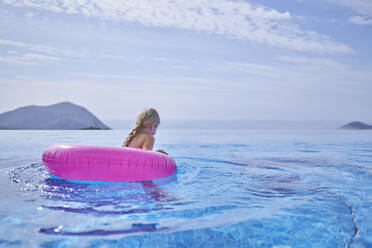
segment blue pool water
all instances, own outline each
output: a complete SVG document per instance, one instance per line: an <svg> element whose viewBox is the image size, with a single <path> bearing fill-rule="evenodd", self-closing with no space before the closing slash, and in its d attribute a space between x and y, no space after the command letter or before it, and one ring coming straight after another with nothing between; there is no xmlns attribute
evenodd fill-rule
<svg viewBox="0 0 372 248"><path fill-rule="evenodd" d="M120 145L128 130L93 131L0 131L0 247L270 247L274 248L305 247L372 247L372 132L318 129L296 130L164 130L159 129L155 147L168 151L175 159L178 165L177 174L167 179L150 182L102 184L77 183L51 178L46 172L41 162L41 154L46 147L55 142L65 142L116 146Z"/></svg>

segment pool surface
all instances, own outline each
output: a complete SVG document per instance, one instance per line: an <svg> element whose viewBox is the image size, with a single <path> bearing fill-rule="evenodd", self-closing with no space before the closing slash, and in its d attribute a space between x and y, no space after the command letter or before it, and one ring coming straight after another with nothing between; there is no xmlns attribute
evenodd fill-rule
<svg viewBox="0 0 372 248"><path fill-rule="evenodd" d="M80 183L49 177L41 161L41 155L44 149L53 143L58 142L119 146L129 130L86 131L0 131L0 247L269 247L273 248L324 247L372 247L372 131L358 131L316 129L302 130L159 130L154 149L163 149L175 158L178 166L177 173L169 178L151 181L131 183Z"/></svg>

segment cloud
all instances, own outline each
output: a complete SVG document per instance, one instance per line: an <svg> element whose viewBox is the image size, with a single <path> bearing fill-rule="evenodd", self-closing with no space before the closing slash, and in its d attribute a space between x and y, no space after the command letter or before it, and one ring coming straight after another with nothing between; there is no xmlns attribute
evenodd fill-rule
<svg viewBox="0 0 372 248"><path fill-rule="evenodd" d="M334 60L329 59L325 58L314 57L296 56L297 57L285 56L279 56L275 58L275 59L279 61L284 62L291 64L298 65L315 65L320 67L328 67L339 68L344 65Z"/></svg>
<svg viewBox="0 0 372 248"><path fill-rule="evenodd" d="M243 39L258 43L300 51L333 52L352 52L351 48L344 44L333 40L328 36L312 31L305 31L296 25L292 14L288 12L280 12L274 9L241 1L213 0L195 0L191 1L181 0L128 0L124 1L110 0L103 1L99 0L5 0L4 3L20 7L30 7L60 13L77 14L117 22L135 22L146 26L179 28L221 35L230 38Z"/></svg>
<svg viewBox="0 0 372 248"><path fill-rule="evenodd" d="M283 76L291 78L292 79L297 78L301 81L306 81L310 84L310 89L315 89L314 85L318 85L321 87L328 87L330 92L337 87L338 89L342 89L346 91L362 91L366 90L370 91L372 74L369 64L357 63L346 64L339 61L323 57L305 56L280 56L275 58L280 63L280 69Z"/></svg>
<svg viewBox="0 0 372 248"><path fill-rule="evenodd" d="M24 16L27 18L31 18L39 14L31 12L30 12L26 13Z"/></svg>
<svg viewBox="0 0 372 248"><path fill-rule="evenodd" d="M192 68L193 67L182 65L176 65L172 66L173 69L180 70L191 70Z"/></svg>
<svg viewBox="0 0 372 248"><path fill-rule="evenodd" d="M365 15L363 16L354 16L350 17L348 21L353 24L364 25L372 25L372 1L370 0L328 0L329 2L349 8L355 11L360 14Z"/></svg>
<svg viewBox="0 0 372 248"><path fill-rule="evenodd" d="M328 0L329 2L340 5L350 8L359 13L362 14L372 17L372 1L370 0Z"/></svg>
<svg viewBox="0 0 372 248"><path fill-rule="evenodd" d="M94 79L98 79L97 83L101 85L102 79L107 84L111 83L110 87L113 85L118 85L118 81L119 82L126 85L136 89L140 89L144 87L144 85L150 85L153 87L163 87L181 89L202 89L209 90L222 91L228 88L223 79L214 78L209 76L208 77L186 76L172 76L156 75L146 76L115 74L89 73L69 73L72 77L78 79L76 80L81 81L88 80L90 85ZM226 88L214 87L218 85L219 86L226 86Z"/></svg>
<svg viewBox="0 0 372 248"><path fill-rule="evenodd" d="M26 61L18 57L12 56L0 56L0 62L7 63L15 64L20 65L35 65L35 63L30 61Z"/></svg>
<svg viewBox="0 0 372 248"><path fill-rule="evenodd" d="M352 16L354 17L350 17L349 20L350 23L362 25L372 25L372 18L368 18L360 16Z"/></svg>
<svg viewBox="0 0 372 248"><path fill-rule="evenodd" d="M63 49L51 46L47 46L38 44L34 44L23 42L4 39L0 39L0 46L7 46L15 48L19 48L22 49L37 53L39 57L38 58L44 54L44 60L49 57L49 60L53 60L57 60L74 59L82 59L83 62L90 63L92 62L91 58L94 57L94 58L116 60L126 61L129 59L123 56L117 55L113 55L102 52L94 51L94 53L90 53L86 50L75 50ZM13 50L9 50L7 54L15 54L18 52ZM13 61L13 58L9 60L9 61ZM31 52L27 54L32 54Z"/></svg>
<svg viewBox="0 0 372 248"><path fill-rule="evenodd" d="M249 77L257 76L261 78L270 78L275 77L281 74L281 68L278 68L270 65L253 63L244 62L228 61L224 61L221 63L208 63L204 66L209 70L219 72L223 71L227 72L231 72L234 74L238 73L242 73Z"/></svg>
<svg viewBox="0 0 372 248"><path fill-rule="evenodd" d="M64 59L58 57L52 56L48 56L40 54L30 53L26 53L22 55L22 57L24 60L41 61L60 61Z"/></svg>
<svg viewBox="0 0 372 248"><path fill-rule="evenodd" d="M71 51L59 49L53 47L41 45L15 41L3 39L0 38L0 46L10 46L20 48L46 54L53 55L61 55L71 57L75 57L79 55Z"/></svg>
<svg viewBox="0 0 372 248"><path fill-rule="evenodd" d="M45 62L60 61L64 59L57 57L53 56L49 56L41 54L31 53L26 53L19 56L0 56L0 62L10 63L14 64L25 65L33 65L37 64L41 62Z"/></svg>

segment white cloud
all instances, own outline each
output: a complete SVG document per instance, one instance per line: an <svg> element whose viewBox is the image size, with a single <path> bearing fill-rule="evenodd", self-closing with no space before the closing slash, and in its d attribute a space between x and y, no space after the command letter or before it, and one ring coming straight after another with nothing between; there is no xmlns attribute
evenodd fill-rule
<svg viewBox="0 0 372 248"><path fill-rule="evenodd" d="M361 63L352 63L346 64L339 61L322 57L298 56L294 57L288 56L280 56L275 58L275 59L281 63L280 68L283 76L291 78L291 79L298 78L299 82L303 82L307 81L309 84L309 89L316 89L315 85L318 85L322 87L328 87L331 96L332 95L332 90L344 90L345 92L350 91L370 91L372 74L370 67L370 65Z"/></svg>
<svg viewBox="0 0 372 248"><path fill-rule="evenodd" d="M31 12L30 12L26 13L24 16L27 18L31 18L39 14Z"/></svg>
<svg viewBox="0 0 372 248"><path fill-rule="evenodd" d="M292 14L288 12L280 12L276 10L242 1L212 0L195 0L191 1L183 0L160 0L156 1L148 0L129 0L125 1L113 0L19 0L4 0L5 3L20 7L31 7L56 12L63 12L71 14L80 14L90 17L94 17L117 22L136 22L147 26L164 27L172 27L206 32L225 36L231 38L244 39L260 43L302 51L333 52L352 52L352 49L344 44L334 41L328 36L311 31L304 31L294 23Z"/></svg>
<svg viewBox="0 0 372 248"><path fill-rule="evenodd" d="M217 71L229 71L233 73L239 72L245 74L247 77L258 76L262 78L271 78L277 76L281 74L281 68L278 68L270 65L253 63L242 62L230 61L225 61L222 63L210 63L206 64L206 68L210 70Z"/></svg>
<svg viewBox="0 0 372 248"><path fill-rule="evenodd" d="M0 56L0 62L13 64L22 65L34 65L35 63L30 61L26 61L19 57L13 56Z"/></svg>
<svg viewBox="0 0 372 248"><path fill-rule="evenodd" d="M363 17L359 16L352 16L354 17L350 17L349 20L350 23L362 25L372 25L372 18Z"/></svg>
<svg viewBox="0 0 372 248"><path fill-rule="evenodd" d="M372 1L370 0L327 0L335 4L341 5L352 9L357 12L361 14L367 15L372 17Z"/></svg>
<svg viewBox="0 0 372 248"><path fill-rule="evenodd" d="M292 64L299 65L314 65L319 67L320 68L328 67L339 68L344 65L344 64L337 62L337 61L325 58L313 57L298 56L294 57L288 56L279 56L275 58L276 60Z"/></svg>
<svg viewBox="0 0 372 248"><path fill-rule="evenodd" d="M70 50L49 46L37 44L33 44L29 43L3 39L0 38L0 46L7 46L15 48L18 48L38 53L40 58L41 54L44 54L44 61L47 58L57 60L56 57L60 60L65 59L81 59L87 63L92 63L91 57L93 56L100 59L110 59L125 61L129 59L125 56L106 54L108 53L94 51L94 53L90 53L86 50ZM20 51L9 50L7 54L15 54Z"/></svg>
<svg viewBox="0 0 372 248"><path fill-rule="evenodd" d="M90 53L86 50L75 50L63 49L56 47L17 41L9 40L0 38L0 47L5 46L12 47L12 49L21 49L17 51L11 50L7 53L11 55L18 53L22 54L22 50L25 50L23 55L20 57L3 57L2 61L5 62L15 63L14 60L21 61L19 64L35 64L33 63L24 63L20 60L25 60L25 57L35 56L32 58L37 60L37 62L45 61L49 61L66 60L66 59L73 60L79 60L85 63L92 63L92 56L95 58L104 59L127 60L127 58L122 56L115 55L111 55L104 53L95 51L94 53Z"/></svg>
<svg viewBox="0 0 372 248"><path fill-rule="evenodd" d="M26 60L39 61L59 61L63 60L62 58L54 56L49 56L40 54L30 53L26 53L22 55L22 59Z"/></svg>
<svg viewBox="0 0 372 248"><path fill-rule="evenodd" d="M372 1L370 0L328 0L328 1L338 5L342 5L343 6L351 9L358 13L358 14L362 14L364 16L354 16L350 17L348 21L351 23L361 25L371 25L372 23Z"/></svg>
<svg viewBox="0 0 372 248"><path fill-rule="evenodd" d="M213 89L216 91L222 91L226 90L229 86L225 84L225 80L211 77L181 76L159 76L155 75L148 76L144 75L142 76L134 75L110 74L88 73L69 73L72 77L77 79L78 81L85 80L89 79L89 83L92 83L91 79L98 79L98 84L101 84L102 80L106 80L105 83L107 84L112 83L112 85L118 85L119 81L121 85L124 81L126 86L130 86L136 89L141 89L145 85L150 85L153 87L163 87L181 89L202 89L209 90ZM219 87L224 86L224 89Z"/></svg>
<svg viewBox="0 0 372 248"><path fill-rule="evenodd" d="M26 53L19 56L0 56L0 62L10 63L14 64L25 65L33 65L37 64L41 62L45 62L60 61L64 59L57 57L53 56L49 56L41 54L31 53Z"/></svg>
<svg viewBox="0 0 372 248"><path fill-rule="evenodd" d="M61 55L70 57L74 57L78 56L77 54L71 51L58 49L53 47L43 45L33 44L22 42L15 41L3 39L0 38L0 46L9 46L26 49L27 50L53 55Z"/></svg>
<svg viewBox="0 0 372 248"><path fill-rule="evenodd" d="M192 68L193 67L182 65L176 65L172 66L173 69L182 70L191 70Z"/></svg>

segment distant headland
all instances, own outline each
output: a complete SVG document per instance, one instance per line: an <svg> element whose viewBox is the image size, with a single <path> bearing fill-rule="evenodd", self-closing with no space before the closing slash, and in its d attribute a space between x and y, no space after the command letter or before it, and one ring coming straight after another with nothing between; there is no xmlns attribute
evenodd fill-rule
<svg viewBox="0 0 372 248"><path fill-rule="evenodd" d="M51 130L108 130L109 128L93 114L83 107L69 102L62 102L56 104L45 106L39 106L33 105L21 107L11 111L0 114L0 129L28 129Z"/></svg>
<svg viewBox="0 0 372 248"><path fill-rule="evenodd" d="M354 122L351 122L347 124L340 127L342 129L361 130L363 130L372 129L372 126L364 123L362 122L356 121L352 121Z"/></svg>

